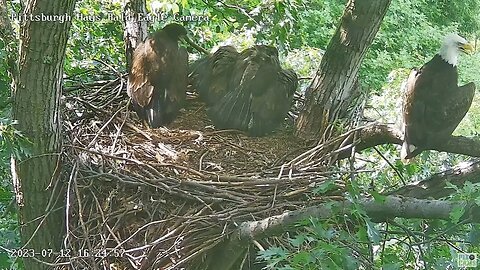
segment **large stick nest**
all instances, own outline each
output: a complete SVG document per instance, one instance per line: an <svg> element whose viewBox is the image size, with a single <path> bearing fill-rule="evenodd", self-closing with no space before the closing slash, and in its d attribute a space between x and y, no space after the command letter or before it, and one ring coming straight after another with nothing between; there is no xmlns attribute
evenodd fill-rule
<svg viewBox="0 0 480 270"><path fill-rule="evenodd" d="M125 76L119 75L115 79L68 86L64 92L64 147L66 155L65 177L68 181L67 188L67 222L68 230L64 248L71 251L70 257L59 258L58 262L69 264L75 269L199 269L207 254L242 222L256 220L332 199L323 195L318 197L312 191L321 183L329 179L341 179L341 173L325 171L333 157L331 149L341 147L351 134L334 139L330 145L308 147L305 142L293 136L291 123L287 123L273 134L259 138L253 138L233 130L215 130L206 115L204 105L190 94L185 107L173 124L165 128L149 129L144 126L133 112L129 111Z"/></svg>

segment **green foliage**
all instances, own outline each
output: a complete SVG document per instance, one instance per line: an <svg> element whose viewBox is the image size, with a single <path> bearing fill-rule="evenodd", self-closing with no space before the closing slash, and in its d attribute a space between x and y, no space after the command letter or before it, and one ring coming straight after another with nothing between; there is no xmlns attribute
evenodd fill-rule
<svg viewBox="0 0 480 270"><path fill-rule="evenodd" d="M194 37L203 47L210 48L215 46L219 43L228 43L237 45L240 49L250 46L254 43L259 43L275 45L282 51L291 47L290 41L298 32L296 31L301 11L305 9L304 1L294 0L275 1L269 0L251 0L249 1L224 1L220 2L216 1L189 1L188 7L180 7L180 13L188 15L195 14L206 15L209 19L208 21L194 24L190 23L187 26ZM249 42L242 44L246 38Z"/></svg>
<svg viewBox="0 0 480 270"><path fill-rule="evenodd" d="M406 0L401 0L397 1L393 1L382 23L380 30L368 52L360 73L362 82L377 93L383 84L388 73L398 68L405 68L409 69L420 66L431 58L438 49L444 33L456 30L452 27L448 28L442 27L441 31L433 25L423 13L424 9L419 7L417 2Z"/></svg>
<svg viewBox="0 0 480 270"><path fill-rule="evenodd" d="M9 249L19 247L20 243L16 213L9 212L13 209L7 209L7 206L11 205L14 195L12 191L12 183L10 173L10 157L13 155L17 157L25 157L29 152L29 148L30 144L27 139L20 134L14 127L14 122L9 119L11 113L10 94L10 89L11 79L8 73L7 54L5 45L0 38L0 242L1 247ZM19 269L17 264L4 252L0 251L0 269Z"/></svg>
<svg viewBox="0 0 480 270"><path fill-rule="evenodd" d="M480 129L480 117L478 117L480 114L480 96L477 90L477 93L474 97L472 105L466 116L462 121L459 126L456 130L454 134L458 135L471 136L478 136ZM459 71L459 80L461 84L465 84L469 82L474 82L478 88L480 85L480 78L478 72L476 71L480 69L480 54L476 53L475 55L462 57L460 60L458 69Z"/></svg>
<svg viewBox="0 0 480 270"><path fill-rule="evenodd" d="M272 246L263 252L259 253L258 259L269 262L267 269L359 269L360 265L365 264L365 256L370 253L368 243L379 243L381 239L381 235L377 225L371 222L357 201L360 196L360 186L355 183L349 183L347 188L349 192L348 198L353 204L353 209L349 215L342 214L343 209L338 209L331 204L326 203L323 207L327 207L333 213L330 219L322 220L313 217L298 224L295 231L289 234L286 241L282 241L283 246ZM332 183L328 181L323 184L319 185L317 189L320 194L332 188Z"/></svg>
<svg viewBox="0 0 480 270"><path fill-rule="evenodd" d="M19 248L20 246L18 235L15 233L18 228L14 226L9 227L3 219L0 219L0 242L2 243L0 246L11 249L12 248ZM0 269L9 269L11 270L24 269L21 261L14 258L9 257L8 253L0 250ZM11 245L10 242L15 242L15 245ZM9 219L8 221L13 221L13 219Z"/></svg>
<svg viewBox="0 0 480 270"><path fill-rule="evenodd" d="M480 2L477 0L423 0L418 4L418 8L427 16L430 21L441 27L448 27L451 25L458 25L459 31L465 34L471 34L475 33L479 30L480 24L478 14L478 9L480 6Z"/></svg>
<svg viewBox="0 0 480 270"><path fill-rule="evenodd" d="M299 17L298 30L294 36L292 36L292 47L297 48L307 45L312 47L325 49L334 33L344 9L344 5L345 1L341 0L334 0L320 1L312 1L305 5L305 8L300 12Z"/></svg>
<svg viewBox="0 0 480 270"><path fill-rule="evenodd" d="M123 34L121 19L122 18L120 4L107 1L82 0L77 3L69 39L66 52L65 67L65 73L70 76L80 74L85 74L85 70L92 68L100 63L92 60L97 59L122 69L124 65ZM96 78L87 77L79 75L75 78L82 80L93 80ZM105 76L103 73L98 75Z"/></svg>
<svg viewBox="0 0 480 270"><path fill-rule="evenodd" d="M467 36L475 36L479 26L479 18L477 14L478 0L460 1L443 1L424 0L418 1L401 0L392 2L382 24L381 28L368 52L360 71L361 83L378 93L388 74L393 70L399 68L405 68L409 69L420 66L436 52L443 36L449 32L458 31ZM339 18L342 14L345 1L339 0L329 0L321 1L317 0L309 3L307 7L299 11L296 35L290 38L291 48L307 47L326 48L338 24Z"/></svg>
<svg viewBox="0 0 480 270"><path fill-rule="evenodd" d="M5 44L1 38L0 40L0 117L6 113L9 109L10 89L11 79L8 73L7 54Z"/></svg>
<svg viewBox="0 0 480 270"><path fill-rule="evenodd" d="M348 247L344 243L350 242L356 238L360 240L367 240L362 234L353 235L343 229L335 227L336 222L332 220L326 222L312 218L298 226L297 232L286 240L285 247L273 246L264 251L259 253L258 260L268 261L267 269L357 269L360 264L358 259L355 255L355 250Z"/></svg>
<svg viewBox="0 0 480 270"><path fill-rule="evenodd" d="M9 159L11 155L15 156L16 158L20 158L25 157L30 155L30 150L31 142L18 131L14 128L15 122L7 119L0 119L0 149L5 149L0 154L0 159L3 160Z"/></svg>
<svg viewBox="0 0 480 270"><path fill-rule="evenodd" d="M11 79L8 73L7 50L5 42L0 38L0 246L4 248L19 248L18 224L16 214L4 214L14 197L12 190L10 172L10 155L14 153L20 154L23 151L16 148L21 142L17 139L21 138L13 127L12 122L6 118L10 117L11 112L10 95L10 90ZM11 258L0 248L0 269L18 269Z"/></svg>
<svg viewBox="0 0 480 270"><path fill-rule="evenodd" d="M15 212L9 212L13 209L7 209L14 197L12 190L12 183L9 171L10 164L9 160L11 155L18 157L24 157L28 155L30 144L27 139L20 134L14 127L14 123L12 121L0 118L0 242L2 247L8 249L20 247L20 241L18 231L18 226L17 217ZM14 261L4 253L0 252L0 269L18 269Z"/></svg>

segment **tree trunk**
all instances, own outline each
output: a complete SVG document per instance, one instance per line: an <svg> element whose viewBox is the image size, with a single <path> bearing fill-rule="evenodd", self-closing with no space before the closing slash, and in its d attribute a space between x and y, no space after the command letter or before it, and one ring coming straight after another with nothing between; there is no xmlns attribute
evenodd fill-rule
<svg viewBox="0 0 480 270"><path fill-rule="evenodd" d="M25 11L27 15L39 16L39 20L28 18L23 21L20 29L19 68L19 76L15 79L13 111L13 118L19 122L17 127L32 143L30 156L24 159L12 158L12 173L18 206L21 238L25 247L39 253L46 248L56 252L60 251L64 230L64 197L62 183L59 177L61 166L60 158L61 154L61 137L60 100L65 50L73 12L75 0L37 0L28 2ZM48 269L47 265L26 257L24 263L26 269ZM48 15L70 16L70 20L61 23L59 16L55 19L40 18ZM37 254L36 259L51 261L54 255L50 258L44 258Z"/></svg>
<svg viewBox="0 0 480 270"><path fill-rule="evenodd" d="M147 20L138 20L139 18L143 18L146 14L146 4L145 0L127 0L125 2L123 14L124 18L124 39L125 49L126 63L127 71L130 71L133 53L138 44L144 41L147 37Z"/></svg>
<svg viewBox="0 0 480 270"><path fill-rule="evenodd" d="M352 99L358 93L358 72L362 61L380 26L391 0L349 0L347 4L339 25L327 48L321 62L320 67L306 93L306 103L299 116L296 127L298 136L309 139L317 139L329 137L325 132L330 125L341 118Z"/></svg>

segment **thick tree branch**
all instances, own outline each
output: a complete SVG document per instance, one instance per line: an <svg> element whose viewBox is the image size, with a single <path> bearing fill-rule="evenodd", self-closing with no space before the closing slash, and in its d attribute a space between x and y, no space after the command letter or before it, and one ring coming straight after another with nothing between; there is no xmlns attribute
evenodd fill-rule
<svg viewBox="0 0 480 270"><path fill-rule="evenodd" d="M43 20L23 20L20 27L20 38L18 56L16 63L18 67L18 76L15 80L12 94L13 98L12 118L18 120L17 129L32 142L29 148L30 156L26 157L12 156L11 163L12 182L18 207L19 228L23 247L38 252L47 248L58 251L62 246L65 230L65 199L65 193L66 183L60 179L63 165L62 158L62 123L60 115L63 71L66 47L70 29L76 0L50 0L48 1L24 1L26 5L24 12L25 16L43 14L52 18ZM36 257L25 257L23 261L25 269L52 269L48 264L55 261L55 257ZM40 259L48 263L42 263Z"/></svg>
<svg viewBox="0 0 480 270"><path fill-rule="evenodd" d="M480 161L463 163L450 170L436 174L421 182L403 187L388 194L384 203L370 199L366 199L361 203L368 216L376 222L382 222L395 217L408 218L435 219L449 220L451 212L460 207L465 208L465 214L462 220L473 223L480 223L480 216L474 213L480 213L479 207L472 205L465 206L460 202L452 202L441 200L428 200L427 198L439 199L447 196L456 191L452 188L447 188L447 182L461 188L467 180L473 183L480 182ZM327 219L335 215L342 215L351 213L353 205L349 202L341 201L342 202L328 203L295 211L288 212L258 221L242 223L228 238L217 246L212 253L217 258L228 258L228 260L211 260L209 269L233 269L237 261L242 259L252 241L280 234L293 228L299 221L314 217L321 219ZM376 125L362 130L362 135L369 135L363 137L365 145L370 145L375 142L390 143L399 143L400 139L395 131L384 125ZM458 137L453 137L450 143L454 143Z"/></svg>
<svg viewBox="0 0 480 270"><path fill-rule="evenodd" d="M348 215L352 212L354 205L346 200L340 202L328 203L295 211L288 212L259 221L245 222L240 225L237 230L232 233L227 241L221 244L222 248L216 248L216 258L227 258L214 260L208 269L231 269L237 259L241 259L252 240L256 240L283 233L294 227L299 222L311 217L315 217L321 219L326 219L330 218L334 215ZM387 196L384 202L381 202L370 199L366 200L361 203L368 216L377 222L381 222L394 217L449 220L451 212L458 207L465 207L465 214L462 220L467 220L473 223L480 223L480 219L478 215L472 215L479 210L478 207L469 205L465 206L460 203L451 202L440 200L422 200L418 199L393 196Z"/></svg>
<svg viewBox="0 0 480 270"><path fill-rule="evenodd" d="M404 218L436 219L449 220L451 211L455 208L464 206L459 203L440 200L427 200L397 196L387 196L384 202L376 201L372 199L366 199L361 203L368 216L377 221L381 222L391 218L399 217ZM242 223L238 229L237 234L237 239L259 239L285 232L287 228L293 226L300 221L313 217L321 219L327 219L332 217L332 215L349 215L353 209L353 204L347 201L340 201L342 202L329 203L307 208L301 210L288 212L283 214L258 221ZM480 223L480 219L475 216L465 216L464 219L469 218L475 223ZM468 213L473 206L468 206L464 213Z"/></svg>
<svg viewBox="0 0 480 270"><path fill-rule="evenodd" d="M443 198L455 192L455 189L447 187L447 183L449 183L460 188L463 186L466 181L470 181L472 183L476 183L480 182L480 161L476 161L474 162L465 162L458 165L454 168L450 170L436 174L418 183L405 186L399 189L389 193L389 195L400 195L419 199L434 198L436 199Z"/></svg>
<svg viewBox="0 0 480 270"><path fill-rule="evenodd" d="M365 149L384 144L395 144L402 145L402 135L400 131L391 126L380 124L375 124L373 125L367 126L359 130L359 136L357 136L359 141L356 145L356 151L359 152ZM427 150L433 150L458 154L461 154L474 157L480 157L480 138L469 138L461 136L451 136L447 142L429 147ZM341 158L345 158L350 156L351 149L346 149L338 155Z"/></svg>

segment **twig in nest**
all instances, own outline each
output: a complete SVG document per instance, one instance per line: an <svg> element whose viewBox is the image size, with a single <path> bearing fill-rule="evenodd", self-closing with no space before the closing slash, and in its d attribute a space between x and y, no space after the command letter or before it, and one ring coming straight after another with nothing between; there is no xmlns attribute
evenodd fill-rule
<svg viewBox="0 0 480 270"><path fill-rule="evenodd" d="M90 251L93 251L94 249L91 242L89 238L90 233L85 224L83 213L83 206L82 202L80 198L81 196L78 187L77 179L74 174L72 178L73 180L73 185L75 192L78 209L78 217L82 230L83 236ZM98 268L95 262L94 256L93 252L88 258L91 260L91 265L95 268L93 269L98 269ZM74 165L74 171L76 167L76 162Z"/></svg>
<svg viewBox="0 0 480 270"><path fill-rule="evenodd" d="M170 163L153 163L152 165L160 166L165 167L170 167L185 171L200 177L200 178L205 179L209 178L204 174L198 171L191 168L190 168L176 164Z"/></svg>
<svg viewBox="0 0 480 270"><path fill-rule="evenodd" d="M119 160L126 161L141 165L143 164L142 162L134 159L125 158L112 155L96 151L95 151L81 147L72 145L63 145L66 147L70 147L79 150L106 157Z"/></svg>
<svg viewBox="0 0 480 270"><path fill-rule="evenodd" d="M115 119L117 114L123 110L127 108L128 107L122 107L113 114L104 124L97 132L97 133L87 146L87 147L91 147L95 142L98 137L107 126Z"/></svg>

